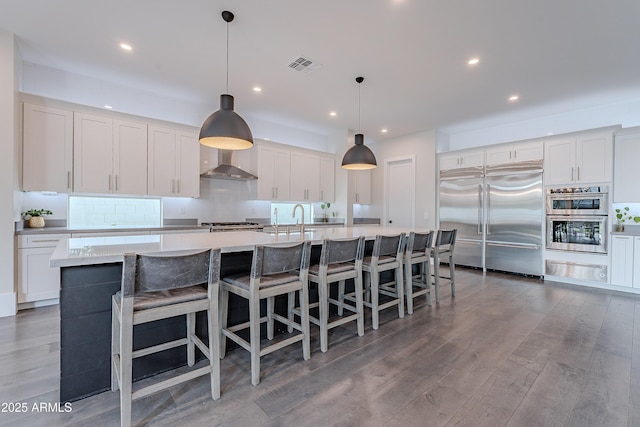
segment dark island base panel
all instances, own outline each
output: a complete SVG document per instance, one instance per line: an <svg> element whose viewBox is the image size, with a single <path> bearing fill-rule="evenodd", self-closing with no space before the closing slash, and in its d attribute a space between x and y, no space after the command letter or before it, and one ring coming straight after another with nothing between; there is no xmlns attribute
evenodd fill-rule
<svg viewBox="0 0 640 427"><path fill-rule="evenodd" d="M81 399L110 389L111 355L111 296L121 288L122 263L109 264L69 267L61 268L60 320L61 324L60 376L60 401L64 403ZM186 324L185 315L136 326L134 330L134 349L182 338L186 335ZM186 364L186 351L183 346L135 359L133 365L133 376L136 381ZM222 276L250 271L252 252L223 254L221 272ZM248 321L248 304L246 300L230 294L229 325ZM204 340L207 336L205 312L197 314L197 332ZM287 309L286 298L276 298L276 311L285 314ZM313 247L312 260L319 260L319 247ZM310 300L317 300L317 290L311 289ZM285 328L276 322L278 332L284 332ZM266 337L266 324L262 324L262 334ZM238 345L228 340L227 345L231 348ZM197 350L198 359L205 357ZM267 309L263 301L263 312Z"/></svg>

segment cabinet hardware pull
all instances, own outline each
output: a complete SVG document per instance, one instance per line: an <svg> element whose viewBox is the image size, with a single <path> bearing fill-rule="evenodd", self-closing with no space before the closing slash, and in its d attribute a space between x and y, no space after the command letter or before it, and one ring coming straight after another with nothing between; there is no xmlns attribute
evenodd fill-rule
<svg viewBox="0 0 640 427"><path fill-rule="evenodd" d="M515 149L513 153L514 155L514 159L517 159L517 152Z"/></svg>
<svg viewBox="0 0 640 427"><path fill-rule="evenodd" d="M580 178L580 168L578 165L577 170L577 179L579 182Z"/></svg>
<svg viewBox="0 0 640 427"><path fill-rule="evenodd" d="M324 200L324 192L322 189L320 192L320 196L321 200Z"/></svg>
<svg viewBox="0 0 640 427"><path fill-rule="evenodd" d="M111 176L109 173L108 178L108 190L111 191Z"/></svg>
<svg viewBox="0 0 640 427"><path fill-rule="evenodd" d="M68 171L67 174L67 188L71 188L71 171Z"/></svg>
<svg viewBox="0 0 640 427"><path fill-rule="evenodd" d="M511 155L509 156L511 160L512 158L512 153L510 150L509 154Z"/></svg>
<svg viewBox="0 0 640 427"><path fill-rule="evenodd" d="M571 181L575 180L574 179L574 169L572 166L571 171Z"/></svg>
<svg viewBox="0 0 640 427"><path fill-rule="evenodd" d="M178 178L176 181L176 193L180 194L180 181Z"/></svg>
<svg viewBox="0 0 640 427"><path fill-rule="evenodd" d="M58 239L43 239L41 240L33 240L30 242L35 243L40 243L53 242L57 242L60 240Z"/></svg>
<svg viewBox="0 0 640 427"><path fill-rule="evenodd" d="M118 191L118 176L116 173L115 178L115 191Z"/></svg>

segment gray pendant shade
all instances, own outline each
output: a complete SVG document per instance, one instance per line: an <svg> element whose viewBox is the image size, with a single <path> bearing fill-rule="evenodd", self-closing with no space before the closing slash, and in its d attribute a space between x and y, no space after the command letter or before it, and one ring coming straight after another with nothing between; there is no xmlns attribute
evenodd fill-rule
<svg viewBox="0 0 640 427"><path fill-rule="evenodd" d="M234 110L234 99L232 95L222 94L220 97L220 109L209 116L205 121L201 128L199 138L202 145L214 148L230 150L237 150L248 149L253 146L253 137L250 129L246 122Z"/></svg>
<svg viewBox="0 0 640 427"><path fill-rule="evenodd" d="M377 167L376 159L372 151L368 147L364 145L364 134L355 134L355 145L348 149L343 158L342 163L342 168L350 170L361 170L372 169Z"/></svg>

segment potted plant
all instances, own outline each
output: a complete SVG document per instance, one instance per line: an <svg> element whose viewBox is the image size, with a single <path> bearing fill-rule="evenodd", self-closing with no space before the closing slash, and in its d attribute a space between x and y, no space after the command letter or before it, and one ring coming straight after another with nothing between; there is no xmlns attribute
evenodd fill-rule
<svg viewBox="0 0 640 427"><path fill-rule="evenodd" d="M624 232L624 225L627 220L632 220L636 223L640 223L640 216L632 216L630 213L630 207L625 207L621 208L615 208L617 222L616 227L617 232Z"/></svg>
<svg viewBox="0 0 640 427"><path fill-rule="evenodd" d="M45 209L31 209L21 214L24 218L28 220L29 227L34 228L41 228L45 226L44 215L51 215L52 211Z"/></svg>
<svg viewBox="0 0 640 427"><path fill-rule="evenodd" d="M329 209L331 205L331 203L327 202L325 202L320 205L320 206L323 211L323 222L328 222L327 211L327 209Z"/></svg>

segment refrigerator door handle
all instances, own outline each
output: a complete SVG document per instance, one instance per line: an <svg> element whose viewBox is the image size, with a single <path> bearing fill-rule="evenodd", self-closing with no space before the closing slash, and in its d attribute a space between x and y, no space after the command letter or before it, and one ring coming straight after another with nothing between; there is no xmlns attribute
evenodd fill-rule
<svg viewBox="0 0 640 427"><path fill-rule="evenodd" d="M490 184L487 184L486 187L487 191L486 192L486 204L487 208L486 227L486 234L489 235L491 234L491 225L490 221L491 217L490 211L491 209L490 200L491 202L490 193L491 189L490 188Z"/></svg>
<svg viewBox="0 0 640 427"><path fill-rule="evenodd" d="M487 242L487 245L490 246L502 247L511 248L518 248L534 250L538 250L542 247L540 245L524 243L511 244L509 243L503 243Z"/></svg>
<svg viewBox="0 0 640 427"><path fill-rule="evenodd" d="M482 184L478 184L478 213L477 230L477 234L480 235L482 234L482 215L483 197Z"/></svg>

